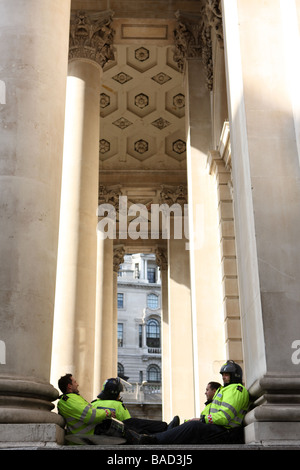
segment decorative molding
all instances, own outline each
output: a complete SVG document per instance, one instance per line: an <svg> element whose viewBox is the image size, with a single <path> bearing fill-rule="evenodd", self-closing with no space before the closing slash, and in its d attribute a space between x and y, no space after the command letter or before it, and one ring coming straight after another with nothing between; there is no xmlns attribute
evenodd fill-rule
<svg viewBox="0 0 300 470"><path fill-rule="evenodd" d="M69 60L80 59L86 59L94 61L100 65L103 68L108 61L114 59L114 54L112 44L113 42L114 32L111 26L113 13L111 10L98 13L92 13L79 10L71 14L70 27L69 52Z"/></svg>

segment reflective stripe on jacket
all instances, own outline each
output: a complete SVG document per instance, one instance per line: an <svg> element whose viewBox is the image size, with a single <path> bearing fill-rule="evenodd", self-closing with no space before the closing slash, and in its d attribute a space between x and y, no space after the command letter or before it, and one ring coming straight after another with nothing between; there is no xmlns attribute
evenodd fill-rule
<svg viewBox="0 0 300 470"><path fill-rule="evenodd" d="M91 402L92 406L98 409L108 409L112 411L115 411L116 415L116 419L123 421L127 419L131 418L131 416L128 410L124 404L121 401L117 400L105 400L97 399Z"/></svg>
<svg viewBox="0 0 300 470"><path fill-rule="evenodd" d="M71 394L62 395L57 405L59 413L63 416L66 422L66 430L67 434L81 433L88 434L93 434L95 426L111 415L111 411L107 410L93 408L91 404L78 394L70 393Z"/></svg>
<svg viewBox="0 0 300 470"><path fill-rule="evenodd" d="M249 394L246 388L240 384L229 384L229 385L220 387L216 392L210 405L208 411L206 408L205 421L207 423L215 424L230 428L241 426L249 405Z"/></svg>

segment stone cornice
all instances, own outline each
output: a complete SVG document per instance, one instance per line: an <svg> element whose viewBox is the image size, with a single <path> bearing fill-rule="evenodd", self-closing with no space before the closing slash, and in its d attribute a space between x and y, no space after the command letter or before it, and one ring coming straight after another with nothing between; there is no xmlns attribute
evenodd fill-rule
<svg viewBox="0 0 300 470"><path fill-rule="evenodd" d="M100 13L94 13L82 11L76 11L71 14L70 27L69 52L69 60L82 59L94 61L102 67L110 60L114 60L113 46L112 46L114 34L111 24L113 15L112 11L108 10Z"/></svg>

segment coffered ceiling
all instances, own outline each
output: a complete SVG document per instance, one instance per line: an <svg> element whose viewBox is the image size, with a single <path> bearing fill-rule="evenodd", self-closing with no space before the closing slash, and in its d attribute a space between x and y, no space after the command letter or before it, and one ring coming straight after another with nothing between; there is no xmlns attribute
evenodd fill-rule
<svg viewBox="0 0 300 470"><path fill-rule="evenodd" d="M117 45L115 49L115 61L107 64L104 70L101 89L100 106L101 125L100 130L100 169L105 170L165 170L172 169L179 170L185 168L186 154L185 116L185 97L183 85L183 76L178 70L172 54L173 50L172 46L138 45Z"/></svg>

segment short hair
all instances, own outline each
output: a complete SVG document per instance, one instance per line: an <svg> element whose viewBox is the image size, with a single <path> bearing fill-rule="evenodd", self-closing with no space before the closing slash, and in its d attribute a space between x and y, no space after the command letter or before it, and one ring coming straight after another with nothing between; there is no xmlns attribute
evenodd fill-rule
<svg viewBox="0 0 300 470"><path fill-rule="evenodd" d="M58 386L61 391L63 394L67 393L67 386L70 384L72 384L72 374L69 373L64 376L61 377L58 381Z"/></svg>
<svg viewBox="0 0 300 470"><path fill-rule="evenodd" d="M207 384L210 385L211 389L215 389L216 390L221 387L221 384L217 382L212 381Z"/></svg>

